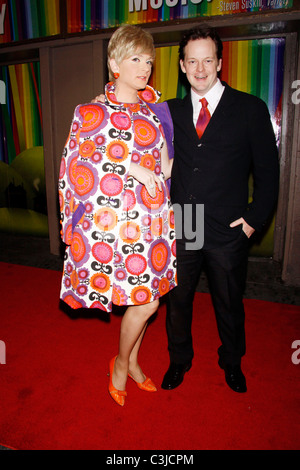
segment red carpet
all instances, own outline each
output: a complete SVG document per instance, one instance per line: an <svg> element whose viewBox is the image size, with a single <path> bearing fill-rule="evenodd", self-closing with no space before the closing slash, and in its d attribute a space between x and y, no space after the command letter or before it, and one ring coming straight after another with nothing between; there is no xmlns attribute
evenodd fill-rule
<svg viewBox="0 0 300 470"><path fill-rule="evenodd" d="M124 409L118 407L109 396L107 390L107 370L109 358L116 354L121 317L113 314L108 322L95 318L71 318L60 310L58 300L61 274L59 272L0 263L1 301L1 320L0 339L6 344L6 364L0 365L0 401L1 405L0 444L21 450L73 449L138 450L266 449L300 449L300 365L292 364L292 341L300 339L300 307L246 299L247 354L243 363L243 369L247 378L248 392L240 395L230 390L225 383L224 374L217 365L217 349L219 342L209 294L196 294L193 330L195 357L192 369L185 377L184 383L177 389L169 392L161 389L160 384L169 363L165 327L165 307L161 305L158 315L149 327L141 351L141 363L145 371L159 387L158 393L148 394L138 389L132 381L128 381L128 395Z"/></svg>

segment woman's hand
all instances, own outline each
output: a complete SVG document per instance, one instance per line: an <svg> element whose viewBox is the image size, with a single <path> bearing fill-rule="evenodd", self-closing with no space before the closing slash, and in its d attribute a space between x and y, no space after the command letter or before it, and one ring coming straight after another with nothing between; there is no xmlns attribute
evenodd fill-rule
<svg viewBox="0 0 300 470"><path fill-rule="evenodd" d="M133 177L138 181L145 186L150 196L153 198L156 196L156 191L158 186L159 191L162 191L162 184L160 180L156 174L152 171L135 163L131 163L129 170L129 175Z"/></svg>

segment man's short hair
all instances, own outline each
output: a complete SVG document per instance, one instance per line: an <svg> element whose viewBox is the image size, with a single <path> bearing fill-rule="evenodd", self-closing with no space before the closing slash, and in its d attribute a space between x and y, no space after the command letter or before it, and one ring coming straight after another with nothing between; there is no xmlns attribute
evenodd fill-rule
<svg viewBox="0 0 300 470"><path fill-rule="evenodd" d="M216 30L211 28L207 28L195 27L185 32L183 37L179 45L179 59L183 61L185 53L185 48L188 42L199 39L204 39L211 38L214 42L216 46L217 57L219 61L222 57L223 45L221 40Z"/></svg>

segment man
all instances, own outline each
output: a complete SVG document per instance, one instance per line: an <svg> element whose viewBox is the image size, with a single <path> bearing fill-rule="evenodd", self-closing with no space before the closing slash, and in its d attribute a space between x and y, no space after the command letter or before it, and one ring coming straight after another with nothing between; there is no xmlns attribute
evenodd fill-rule
<svg viewBox="0 0 300 470"><path fill-rule="evenodd" d="M222 42L214 31L197 28L187 32L180 44L179 53L181 69L191 85L191 92L183 99L168 100L174 127L174 142L175 154L171 180L171 195L172 203L181 207L184 218L188 204L194 208L193 227L197 227L195 207L204 204L204 245L193 249L187 235L177 239L177 255L178 287L169 293L167 320L168 346L170 357L170 365L162 383L162 389L172 390L181 384L185 373L190 369L194 353L191 332L193 300L201 269L206 266L221 344L219 351L219 366L224 369L226 382L233 391L242 393L247 391L246 380L241 368L241 360L245 353L245 338L243 296L246 279L248 255L248 240L254 232L262 229L271 214L277 199L279 170L277 148L268 110L264 102L256 97L234 90L217 78L222 66ZM251 167L254 179L253 201L248 205L248 179Z"/></svg>

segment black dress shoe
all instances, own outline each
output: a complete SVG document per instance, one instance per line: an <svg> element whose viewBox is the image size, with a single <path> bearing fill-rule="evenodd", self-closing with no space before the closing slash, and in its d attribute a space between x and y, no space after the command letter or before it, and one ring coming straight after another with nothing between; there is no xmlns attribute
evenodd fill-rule
<svg viewBox="0 0 300 470"><path fill-rule="evenodd" d="M189 371L192 365L191 363L183 364L176 364L171 362L168 370L165 375L161 386L163 389L170 390L174 389L179 386L182 382L184 377L184 374L188 371Z"/></svg>
<svg viewBox="0 0 300 470"><path fill-rule="evenodd" d="M224 364L220 358L218 363L221 369L225 370L225 378L226 382L231 389L236 392L241 393L245 393L247 390L245 377L241 369L240 365L236 365Z"/></svg>

